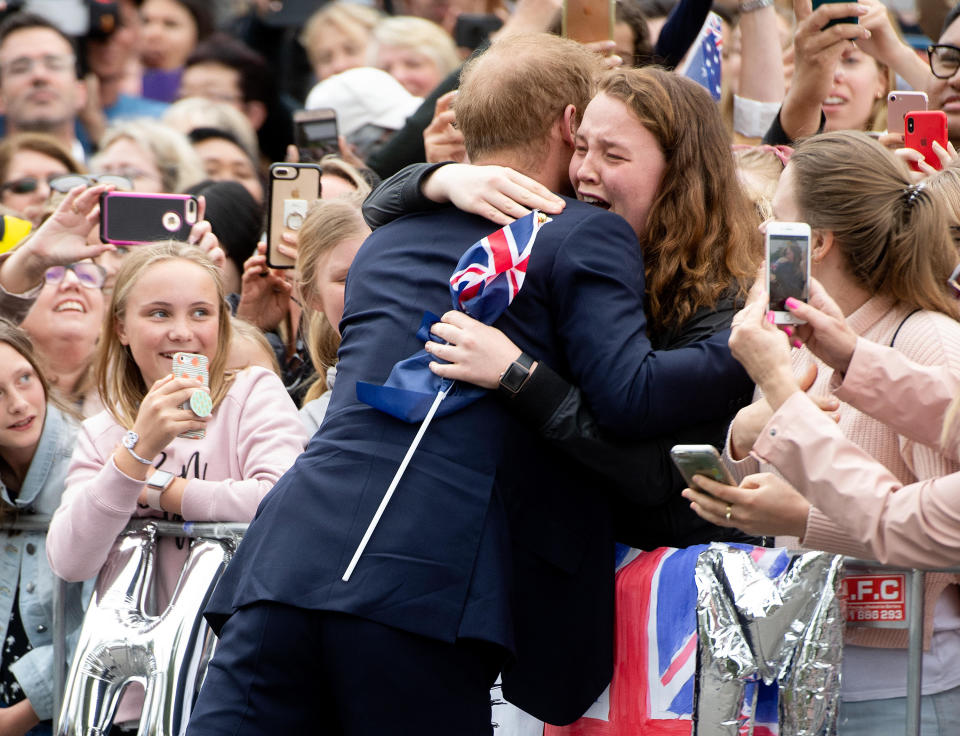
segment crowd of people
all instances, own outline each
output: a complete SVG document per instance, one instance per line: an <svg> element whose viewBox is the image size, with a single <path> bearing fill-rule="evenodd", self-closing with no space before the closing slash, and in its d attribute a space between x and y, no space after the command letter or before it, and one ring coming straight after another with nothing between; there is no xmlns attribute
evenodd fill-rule
<svg viewBox="0 0 960 736"><path fill-rule="evenodd" d="M113 543L133 517L251 524L205 610L218 643L190 717L189 736L274 733L492 734L490 688L499 676L506 700L548 724L570 724L585 712L612 678L616 543L647 550L718 542L814 549L908 567L949 568L960 561L960 302L960 5L889 8L877 0L811 6L810 0L616 0L609 39L582 43L562 37L559 0L411 0L311 3L132 0L50 3L24 1L0 10L0 540L0 735L50 735L55 726L53 599L57 578L64 580L68 656L97 575L111 560ZM848 626L845 634L839 734L902 734L908 682L905 630ZM923 734L953 734L960 717L960 575L937 571L926 575L922 693ZM438 412L426 432L360 400L357 386L392 382L394 366L415 355L425 383L488 389ZM105 197L123 193L184 196L197 207L180 241L135 242L102 236ZM479 241L522 273L507 311L485 323L451 306L451 279L465 251ZM321 189L297 220L267 229L273 163L315 168ZM922 152L910 147L890 92L924 92L929 110L945 114L948 137ZM677 444L717 447L736 485L697 475L690 488L670 459ZM157 613L170 603L188 551L181 538L161 538L151 601ZM722 87L701 86L695 57L712 10L722 19ZM527 259L489 235L535 211L542 223ZM775 222L807 223L811 241L765 257L767 226ZM123 691L110 733L136 733L145 693L136 682ZM209 386L173 370L177 352L202 356ZM335 118L337 131L315 148L303 125ZM33 514L50 526L17 528Z"/></svg>

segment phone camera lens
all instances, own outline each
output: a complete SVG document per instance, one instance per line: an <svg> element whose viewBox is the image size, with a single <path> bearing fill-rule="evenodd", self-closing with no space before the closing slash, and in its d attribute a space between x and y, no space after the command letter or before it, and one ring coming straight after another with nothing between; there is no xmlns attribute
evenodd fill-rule
<svg viewBox="0 0 960 736"><path fill-rule="evenodd" d="M907 122L907 126L908 132L913 133L914 131L914 120L913 118L909 118Z"/></svg>

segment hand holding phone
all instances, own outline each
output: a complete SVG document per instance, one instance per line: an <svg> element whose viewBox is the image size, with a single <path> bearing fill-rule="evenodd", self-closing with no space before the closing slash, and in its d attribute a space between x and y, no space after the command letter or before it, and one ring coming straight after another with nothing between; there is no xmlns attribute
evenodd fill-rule
<svg viewBox="0 0 960 736"><path fill-rule="evenodd" d="M267 213L267 264L272 268L294 268L296 259L282 254L277 247L281 244L284 231L298 231L307 215L310 204L321 197L321 168L315 164L300 164L276 163L271 165L269 172L269 203Z"/></svg>
<svg viewBox="0 0 960 736"><path fill-rule="evenodd" d="M837 18L830 21L824 26L824 29L840 24L859 24L859 18L855 16L847 16L849 17ZM814 11L822 5L826 3L843 3L850 2L850 0L812 0L812 7Z"/></svg>
<svg viewBox="0 0 960 736"><path fill-rule="evenodd" d="M676 445L670 450L671 458L682 476L690 488L707 493L692 480L695 475L702 475L724 484L733 486L737 485L727 468L723 463L719 453L715 447L706 444L700 445Z"/></svg>
<svg viewBox="0 0 960 736"><path fill-rule="evenodd" d="M301 161L319 161L326 155L339 153L339 137L336 111L331 108L322 108L313 110L301 110L295 111L293 116L294 126L294 139L299 152Z"/></svg>
<svg viewBox="0 0 960 736"><path fill-rule="evenodd" d="M924 161L936 170L942 170L942 164L939 157L933 149L933 143L938 142L946 150L948 140L947 119L945 112L939 111L915 111L907 113L905 120L905 131L904 138L906 147L920 152L924 157ZM919 165L911 160L910 166L913 171L921 171Z"/></svg>
<svg viewBox="0 0 960 736"><path fill-rule="evenodd" d="M786 298L792 298L805 302L809 301L810 248L811 230L808 224L804 223L771 221L766 224L765 242L766 246L766 270L767 292L769 296L768 311L773 313L775 324L802 324L803 321L790 312L785 305Z"/></svg>

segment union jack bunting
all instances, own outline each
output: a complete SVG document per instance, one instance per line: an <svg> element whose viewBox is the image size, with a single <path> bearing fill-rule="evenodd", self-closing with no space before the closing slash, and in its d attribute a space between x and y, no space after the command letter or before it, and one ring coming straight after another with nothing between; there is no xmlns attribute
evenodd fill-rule
<svg viewBox="0 0 960 736"><path fill-rule="evenodd" d="M450 280L451 291L455 307L486 324L490 324L507 308L522 286L533 245L540 228L551 219L537 210L484 238L465 252Z"/></svg>

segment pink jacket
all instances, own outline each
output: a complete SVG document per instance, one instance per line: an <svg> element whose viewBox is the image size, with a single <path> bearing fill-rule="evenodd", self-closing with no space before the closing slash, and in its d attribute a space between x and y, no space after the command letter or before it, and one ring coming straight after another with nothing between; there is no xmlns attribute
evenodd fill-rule
<svg viewBox="0 0 960 736"><path fill-rule="evenodd" d="M775 466L783 476L829 517L843 520L844 533L831 547L838 551L891 564L924 568L960 565L960 472L905 485L849 438L803 394L796 394L772 416L752 451L758 458ZM844 381L838 385L836 396L895 428L898 433L928 445L938 446L944 415L953 398L960 393L960 376L945 369L915 365L896 350L860 339ZM955 458L959 447L943 448Z"/></svg>
<svg viewBox="0 0 960 736"><path fill-rule="evenodd" d="M229 391L206 426L206 436L201 440L176 438L159 457L157 467L189 479L182 500L182 518L191 521L249 522L263 497L301 453L308 439L295 406L278 377L264 368L250 367L237 374ZM111 457L126 430L105 411L83 422L67 476L62 502L51 521L46 547L50 564L55 573L70 582L94 577L106 560L112 544L132 517L163 516L167 514L136 504L143 483L120 472ZM157 603L162 608L169 602L188 552L186 545L179 549L175 538L160 538L156 563ZM115 723L138 718L143 697L124 697Z"/></svg>
<svg viewBox="0 0 960 736"><path fill-rule="evenodd" d="M915 362L942 370L960 373L960 324L945 315L923 311L914 313L886 297L875 296L848 317L847 322L857 334L880 346L889 346L895 335L895 351ZM847 403L843 394L837 393L840 400L838 434L858 447L875 462L879 462L903 485L948 475L958 470L955 453L946 454L908 434L901 433L892 425L869 415L853 402ZM846 524L856 512L848 506L839 511L834 507L833 518L811 498L813 505L808 516L806 535L803 541L804 547L868 558L874 556L866 546L852 542ZM901 630L848 627L847 642L866 646L906 647L906 632ZM818 362L806 349L794 352L794 370L799 376L810 362L817 362L819 371L810 395L826 395L839 384L828 367ZM929 641L935 603L947 585L958 581L957 575L928 574L925 595L928 614L924 640ZM762 454L756 453L742 461L730 463L735 479L760 470L774 470L767 463L757 463ZM862 360L851 366L845 382L854 387L858 368L863 371ZM873 361L872 370L884 370L879 361ZM874 404L883 399L881 392L873 397ZM859 384L873 380L869 374Z"/></svg>

